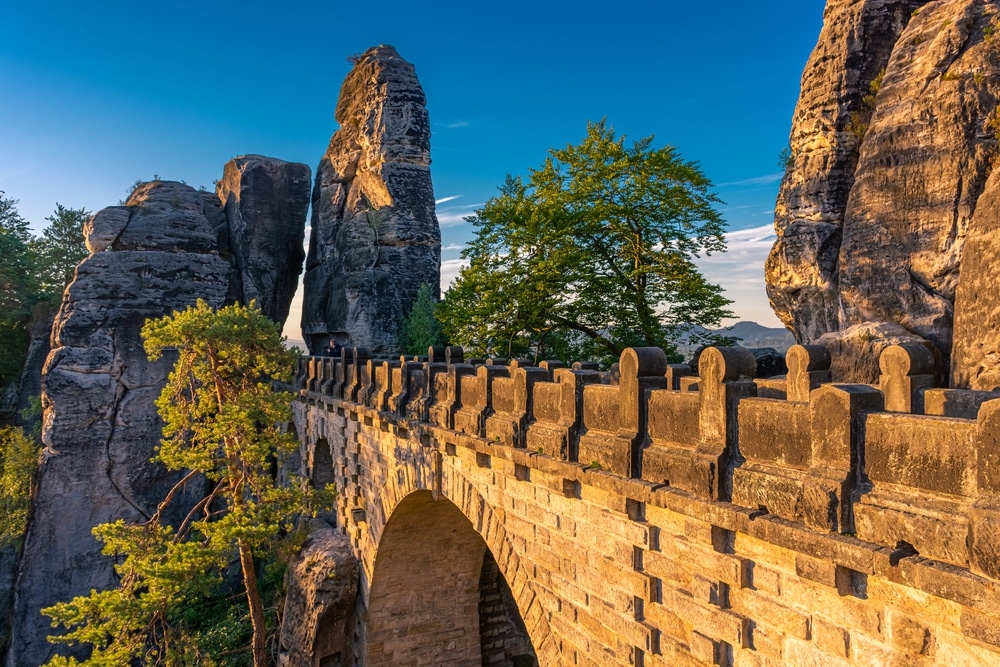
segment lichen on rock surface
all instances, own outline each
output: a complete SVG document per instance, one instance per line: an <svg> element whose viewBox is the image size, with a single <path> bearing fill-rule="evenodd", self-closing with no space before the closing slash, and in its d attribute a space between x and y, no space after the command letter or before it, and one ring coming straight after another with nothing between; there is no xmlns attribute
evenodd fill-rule
<svg viewBox="0 0 1000 667"><path fill-rule="evenodd" d="M355 66L343 82L335 114L339 125L317 170L313 194L312 227L305 282L302 329L311 350L318 351L332 333L342 344L366 347L373 352L397 351L402 322L422 283L430 284L436 293L439 288L441 244L430 174L430 126L423 92L412 65L400 57L392 46L376 46L357 57Z"/></svg>

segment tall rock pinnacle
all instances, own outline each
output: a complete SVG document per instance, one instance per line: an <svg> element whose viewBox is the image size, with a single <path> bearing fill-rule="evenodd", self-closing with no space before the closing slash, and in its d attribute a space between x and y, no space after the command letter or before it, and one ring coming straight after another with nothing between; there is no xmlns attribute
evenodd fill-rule
<svg viewBox="0 0 1000 667"><path fill-rule="evenodd" d="M423 282L438 290L440 275L440 232L436 218L430 172L430 127L423 92L412 65L400 57L393 47L382 45L363 52L343 83L334 116L341 127L335 132L318 168L313 193L312 227L306 273L302 329L311 350L318 351L332 333L342 344L368 347L373 352L398 352L400 326Z"/></svg>

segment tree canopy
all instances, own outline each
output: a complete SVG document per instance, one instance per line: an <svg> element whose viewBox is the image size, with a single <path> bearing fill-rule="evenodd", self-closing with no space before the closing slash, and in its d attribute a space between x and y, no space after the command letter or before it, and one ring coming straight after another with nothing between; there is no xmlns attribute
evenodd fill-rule
<svg viewBox="0 0 1000 667"><path fill-rule="evenodd" d="M156 458L170 469L188 471L150 520L137 525L120 521L96 527L95 535L105 542L104 553L119 557L120 588L95 592L42 611L70 630L53 641L92 644L94 652L86 663L57 657L51 665L228 665L206 648L215 626L203 610L216 608L227 578L224 574L233 562L243 588L243 608L252 628L249 646L242 647L255 667L268 665L266 642L269 631L255 558L275 557L284 536L291 533L296 516L330 502L329 490L313 490L300 483L277 484L274 465L299 446L296 438L281 427L291 419L292 394L274 389L273 381L290 381L297 353L284 349L279 327L253 306L232 305L215 311L200 299L197 305L145 324L142 333L149 358L176 354L177 361L156 404L165 424ZM179 525L167 525L162 517L178 489L199 476L207 478L211 488Z"/></svg>
<svg viewBox="0 0 1000 667"><path fill-rule="evenodd" d="M46 219L50 224L39 238L33 235L27 221L16 211L17 200L7 197L0 190L0 350L0 389L19 379L30 339L26 328L34 309L40 305L50 309L58 306L64 289L72 278L75 267L87 255L83 235L83 224L90 215L86 210L67 208L57 203L55 213Z"/></svg>
<svg viewBox="0 0 1000 667"><path fill-rule="evenodd" d="M693 261L696 256L725 250L724 221L715 207L721 203L696 163L683 160L675 147L653 148L653 137L642 138L628 146L605 122L590 123L582 143L551 151L544 164L524 178L508 176L499 193L467 220L475 226L475 237L462 254L469 262L449 289L439 311L449 341L469 348L473 353L512 356L524 354L567 358L617 358L627 346L659 346L676 359L676 338L693 324L712 326L731 314L721 288L705 280Z"/></svg>

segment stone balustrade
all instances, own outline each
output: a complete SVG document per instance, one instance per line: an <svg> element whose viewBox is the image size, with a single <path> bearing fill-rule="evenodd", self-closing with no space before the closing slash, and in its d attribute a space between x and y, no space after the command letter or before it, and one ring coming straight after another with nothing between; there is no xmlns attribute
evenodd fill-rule
<svg viewBox="0 0 1000 667"><path fill-rule="evenodd" d="M621 356L615 385L609 376L578 363L574 369L547 360L536 366L525 360L465 363L461 347L432 348L424 359L373 359L364 348L348 348L339 358L303 357L295 379L306 401L320 395L360 404L406 420L414 420L561 461L577 462L614 475L678 489L701 498L726 502L803 524L817 531L847 534L894 549L899 547L997 578L1000 573L1000 510L1000 400L1000 394L933 388L934 357L920 344L888 347L880 357L880 387L829 383L830 354L821 346L794 346L787 354L788 375L780 379L754 380L754 357L739 347L708 348L702 356L697 377L685 366L669 364L659 348L629 348Z"/></svg>

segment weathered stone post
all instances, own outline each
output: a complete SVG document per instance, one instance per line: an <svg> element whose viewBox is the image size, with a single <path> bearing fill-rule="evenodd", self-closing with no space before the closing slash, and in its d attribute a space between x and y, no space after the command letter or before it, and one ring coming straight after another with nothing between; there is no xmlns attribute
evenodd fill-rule
<svg viewBox="0 0 1000 667"><path fill-rule="evenodd" d="M368 384L367 369L367 360L370 359L370 353L368 349L363 347L354 347L350 353L351 363L348 364L343 395L344 400L355 402L359 402L359 395L364 387Z"/></svg>
<svg viewBox="0 0 1000 667"><path fill-rule="evenodd" d="M554 382L536 383L534 387L534 420L528 428L527 447L556 459L572 461L578 461L578 436L582 421L584 386L600 381L599 372L560 368L554 370Z"/></svg>
<svg viewBox="0 0 1000 667"><path fill-rule="evenodd" d="M619 385L620 393L619 403L620 415L619 429L615 439L628 451L628 468L624 471L614 471L629 477L637 477L641 468L640 455L641 446L648 437L648 391L656 389L662 389L666 387L667 360L664 351L657 347L627 348L621 355L619 363L620 375ZM611 446L619 446L616 442Z"/></svg>
<svg viewBox="0 0 1000 667"><path fill-rule="evenodd" d="M978 418L979 432L976 444L978 497L971 511L970 564L972 571L996 579L1000 579L1000 399L984 403L980 409Z"/></svg>
<svg viewBox="0 0 1000 667"><path fill-rule="evenodd" d="M786 395L788 401L799 402L810 402L810 392L822 384L831 382L830 371L831 358L828 349L821 345L793 345L786 354L786 362L788 369L786 377Z"/></svg>
<svg viewBox="0 0 1000 667"><path fill-rule="evenodd" d="M486 420L492 412L493 380L497 377L509 377L509 370L503 365L483 365L476 367L475 376L462 378L462 405L460 410L455 414L454 421L455 430L479 437L485 437Z"/></svg>
<svg viewBox="0 0 1000 667"><path fill-rule="evenodd" d="M373 395L371 406L375 409L381 411L385 411L389 410L389 399L394 393L395 388L394 379L397 376L402 364L399 360L385 360L380 363L376 370L376 382L377 388Z"/></svg>
<svg viewBox="0 0 1000 667"><path fill-rule="evenodd" d="M460 363L463 358L460 353L454 356L459 362L449 362L447 366L447 384L446 395L443 400L436 401L430 408L430 421L446 429L453 429L455 413L462 408L462 383L463 377L475 374L476 368L470 364ZM453 348L448 348L449 352Z"/></svg>
<svg viewBox="0 0 1000 667"><path fill-rule="evenodd" d="M912 343L887 347L880 355L879 364L881 372L880 387L885 396L885 410L889 412L897 412L923 414L923 390L935 386L934 370L935 362L933 354L925 345Z"/></svg>
<svg viewBox="0 0 1000 667"><path fill-rule="evenodd" d="M532 363L514 359L509 363L509 378L497 377L494 384L494 414L486 419L486 437L502 444L523 449L526 445L526 431L533 412L533 403L534 385L539 382L546 382L549 378L548 372L541 368L525 364Z"/></svg>
<svg viewBox="0 0 1000 667"><path fill-rule="evenodd" d="M884 402L882 393L868 385L824 385L811 394L811 466L803 487L804 519L806 524L814 529L847 533L854 532L853 505L862 491L861 484L864 441L865 413L883 410Z"/></svg>
<svg viewBox="0 0 1000 667"><path fill-rule="evenodd" d="M682 377L687 377L691 376L693 372L691 367L686 364L668 364L665 375L667 385L667 389L674 391L680 390L680 382Z"/></svg>
<svg viewBox="0 0 1000 667"><path fill-rule="evenodd" d="M756 361L749 349L737 347L711 347L704 350L699 360L699 428L700 442L694 454L694 464L703 469L710 483L709 496L719 500L727 500L731 497L732 483L732 469L739 458L737 408L739 399L756 396L756 386L752 380L756 369Z"/></svg>

